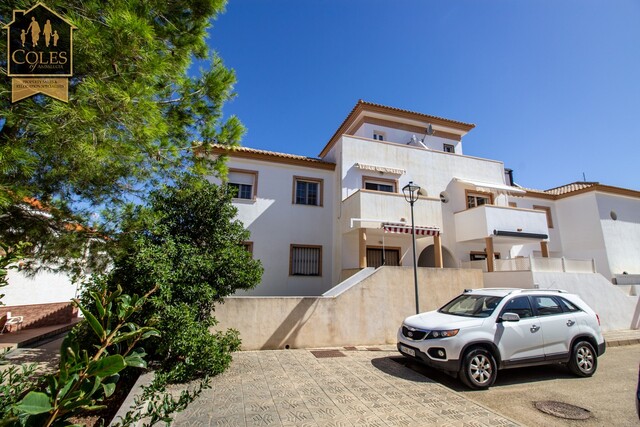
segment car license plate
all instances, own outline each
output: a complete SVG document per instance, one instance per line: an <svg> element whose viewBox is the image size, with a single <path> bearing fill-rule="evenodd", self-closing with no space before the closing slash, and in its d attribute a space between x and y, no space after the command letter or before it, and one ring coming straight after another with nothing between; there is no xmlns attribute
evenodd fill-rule
<svg viewBox="0 0 640 427"><path fill-rule="evenodd" d="M415 350L404 346L402 345L400 345L400 350L401 352L413 357L415 357Z"/></svg>

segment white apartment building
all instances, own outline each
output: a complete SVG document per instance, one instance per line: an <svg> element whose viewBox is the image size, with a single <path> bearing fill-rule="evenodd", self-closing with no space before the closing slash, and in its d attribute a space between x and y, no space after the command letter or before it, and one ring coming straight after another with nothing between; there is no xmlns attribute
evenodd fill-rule
<svg viewBox="0 0 640 427"><path fill-rule="evenodd" d="M261 285L241 295L279 296L320 295L365 267L394 266L412 266L411 205L404 199L403 188L411 182L420 187L419 196L413 205L416 233L417 263L419 267L454 268L482 268L486 273L524 270L582 272L597 272L613 283L640 284L640 191L613 187L591 182L579 182L544 191L529 189L513 184L510 171L499 161L466 156L463 151L463 139L476 125L420 113L359 101L316 158L279 153L242 147L230 150L222 146L213 146L213 155L227 155L228 183L238 191L233 203L238 209L238 217L252 234L246 245L265 268Z"/></svg>

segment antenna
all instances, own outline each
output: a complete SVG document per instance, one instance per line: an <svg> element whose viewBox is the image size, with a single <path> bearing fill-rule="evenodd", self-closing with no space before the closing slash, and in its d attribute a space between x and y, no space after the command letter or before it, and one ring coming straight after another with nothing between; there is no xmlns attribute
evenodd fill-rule
<svg viewBox="0 0 640 427"><path fill-rule="evenodd" d="M586 182L586 176L584 172L583 173L583 181Z"/></svg>

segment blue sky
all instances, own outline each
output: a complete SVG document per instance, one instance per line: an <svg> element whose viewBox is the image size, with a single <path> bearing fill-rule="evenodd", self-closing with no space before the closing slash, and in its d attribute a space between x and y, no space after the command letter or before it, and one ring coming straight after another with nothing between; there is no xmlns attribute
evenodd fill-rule
<svg viewBox="0 0 640 427"><path fill-rule="evenodd" d="M237 74L236 98L225 106L225 115L236 114L248 128L243 146L316 157L359 99L477 124L463 141L465 155L501 160L513 170L516 182L529 188L546 189L585 179L610 185L640 189L640 0L542 0L528 1L498 0L438 1L416 0L230 0L225 14L219 16L210 32L210 45Z"/></svg>

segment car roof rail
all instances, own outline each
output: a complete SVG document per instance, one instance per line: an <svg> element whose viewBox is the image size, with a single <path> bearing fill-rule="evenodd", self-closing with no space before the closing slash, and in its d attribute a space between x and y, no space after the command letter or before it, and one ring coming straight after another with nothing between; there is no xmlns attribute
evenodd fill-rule
<svg viewBox="0 0 640 427"><path fill-rule="evenodd" d="M541 288L537 289L522 289L522 292L538 292L542 291L547 292L568 293L566 290L558 289L554 289Z"/></svg>

